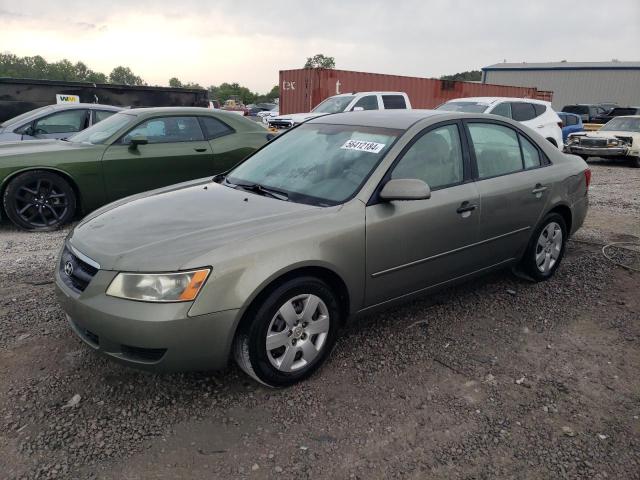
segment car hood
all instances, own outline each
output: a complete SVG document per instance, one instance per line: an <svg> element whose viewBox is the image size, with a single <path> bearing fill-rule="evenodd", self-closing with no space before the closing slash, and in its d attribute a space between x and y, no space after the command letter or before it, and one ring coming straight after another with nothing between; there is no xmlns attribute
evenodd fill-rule
<svg viewBox="0 0 640 480"><path fill-rule="evenodd" d="M640 132L618 131L605 131L597 130L599 131L594 131L583 133L577 134L576 136L586 137L593 138L611 138L620 136L621 137L636 137L640 136Z"/></svg>
<svg viewBox="0 0 640 480"><path fill-rule="evenodd" d="M51 139L44 140L12 141L0 143L0 157L19 155L27 155L48 152L53 152L75 150L86 148L94 148L96 145L89 144L75 143L66 141Z"/></svg>
<svg viewBox="0 0 640 480"><path fill-rule="evenodd" d="M327 115L324 113L317 113L309 112L307 113L302 113L283 115L276 116L275 118L270 118L270 120L274 120L291 121L294 123L301 123L312 118L316 118L317 117Z"/></svg>
<svg viewBox="0 0 640 480"><path fill-rule="evenodd" d="M283 201L220 185L210 181L199 181L146 193L106 206L85 219L72 232L68 240L73 247L97 262L102 269L124 271L171 271L205 265L189 265L190 261L224 246L231 245L235 248L240 242L270 231L286 228L335 208L325 208Z"/></svg>

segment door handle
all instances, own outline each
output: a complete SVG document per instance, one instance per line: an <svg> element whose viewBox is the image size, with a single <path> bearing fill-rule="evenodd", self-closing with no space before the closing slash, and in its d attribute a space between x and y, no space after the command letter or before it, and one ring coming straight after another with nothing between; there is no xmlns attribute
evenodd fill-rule
<svg viewBox="0 0 640 480"><path fill-rule="evenodd" d="M195 148L194 150L197 152L204 152L208 149L204 148Z"/></svg>
<svg viewBox="0 0 640 480"><path fill-rule="evenodd" d="M544 128L544 125L538 125L537 128Z"/></svg>
<svg viewBox="0 0 640 480"><path fill-rule="evenodd" d="M477 204L470 204L470 202L466 201L464 201L457 209L456 211L458 214L462 214L466 212L471 212L477 208Z"/></svg>
<svg viewBox="0 0 640 480"><path fill-rule="evenodd" d="M543 184L538 183L534 188L531 193L535 195L543 192L547 190L547 187L542 185Z"/></svg>

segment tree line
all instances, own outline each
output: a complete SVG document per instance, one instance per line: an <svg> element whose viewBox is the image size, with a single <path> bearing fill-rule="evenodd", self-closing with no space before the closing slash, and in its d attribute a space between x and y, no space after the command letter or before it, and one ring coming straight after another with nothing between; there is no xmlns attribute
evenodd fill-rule
<svg viewBox="0 0 640 480"><path fill-rule="evenodd" d="M41 55L21 57L10 53L0 53L0 77L37 79L44 80L74 81L96 83L107 83L137 86L144 86L148 85L143 78L135 74L129 67L117 66L108 74L92 70L84 63L80 61L74 63L66 59L55 62L47 62ZM237 83L223 83L218 86L212 85L206 88L209 93L209 98L224 101L232 96L237 96L246 104L272 101L279 96L279 89L277 85L265 94L257 93ZM197 83L187 82L183 83L176 77L172 77L169 81L169 86L179 88L204 88Z"/></svg>

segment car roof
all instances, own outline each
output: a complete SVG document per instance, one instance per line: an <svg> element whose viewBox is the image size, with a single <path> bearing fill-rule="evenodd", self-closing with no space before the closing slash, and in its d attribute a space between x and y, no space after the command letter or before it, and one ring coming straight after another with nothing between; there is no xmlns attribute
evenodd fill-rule
<svg viewBox="0 0 640 480"><path fill-rule="evenodd" d="M351 91L353 92L348 92L335 95L331 97L337 97L346 96L375 94L388 95L405 95L405 92L395 91Z"/></svg>
<svg viewBox="0 0 640 480"><path fill-rule="evenodd" d="M363 111L345 112L320 116L311 119L304 123L317 124L332 124L362 126L378 127L400 129L406 130L418 121L429 118L439 116L451 118L461 118L467 115L456 112L414 109L408 110L399 110L369 110Z"/></svg>
<svg viewBox="0 0 640 480"><path fill-rule="evenodd" d="M2 128L6 128L32 121L41 116L49 115L52 113L59 111L85 108L112 111L116 112L124 109L124 107L91 103L64 103L58 104L46 105L23 113L12 118L8 119L1 123Z"/></svg>
<svg viewBox="0 0 640 480"><path fill-rule="evenodd" d="M466 101L473 102L490 104L503 101L520 102L524 101L526 102L547 105L547 106L551 104L551 102L535 99L529 98L507 97L465 97L461 98L449 99L446 103L460 101Z"/></svg>
<svg viewBox="0 0 640 480"><path fill-rule="evenodd" d="M620 119L627 118L640 119L640 115L623 115L621 116L617 116L613 118L615 119Z"/></svg>
<svg viewBox="0 0 640 480"><path fill-rule="evenodd" d="M139 116L156 114L159 113L163 113L174 114L178 113L191 114L201 114L214 111L212 109L204 107L184 107L175 106L171 107L160 107L138 108L133 108L126 111L125 113Z"/></svg>

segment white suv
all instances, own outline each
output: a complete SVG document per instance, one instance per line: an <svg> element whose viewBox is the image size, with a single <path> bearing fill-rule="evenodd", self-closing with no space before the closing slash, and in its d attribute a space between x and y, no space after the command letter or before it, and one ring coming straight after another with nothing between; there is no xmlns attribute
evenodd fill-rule
<svg viewBox="0 0 640 480"><path fill-rule="evenodd" d="M550 102L532 99L500 97L470 97L451 100L439 106L437 110L477 113L485 113L503 116L520 122L537 132L557 147L561 149L563 145L561 125L562 121L553 109Z"/></svg>
<svg viewBox="0 0 640 480"><path fill-rule="evenodd" d="M320 116L335 113L364 110L407 109L412 109L410 101L406 93L402 92L353 92L355 93L341 94L327 98L315 107L311 112L282 115L276 117L268 118L269 127L280 129L287 129L306 120Z"/></svg>

